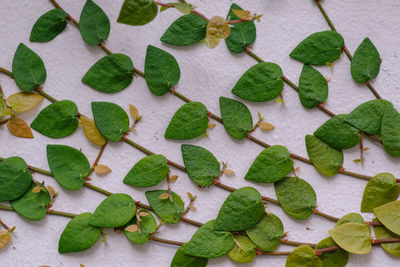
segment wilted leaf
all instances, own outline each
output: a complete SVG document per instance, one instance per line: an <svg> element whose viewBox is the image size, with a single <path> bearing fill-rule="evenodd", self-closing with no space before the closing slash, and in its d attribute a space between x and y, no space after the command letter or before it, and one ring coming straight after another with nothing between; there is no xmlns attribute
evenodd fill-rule
<svg viewBox="0 0 400 267"><path fill-rule="evenodd" d="M44 97L38 94L34 93L29 93L21 92L12 95L8 97L6 101L7 105L11 107L14 111L19 112L23 112L28 111L32 109L41 103L44 98Z"/></svg>
<svg viewBox="0 0 400 267"><path fill-rule="evenodd" d="M23 120L19 118L13 118L7 123L7 127L11 134L12 134L15 136L23 138L33 138L33 135L31 129L27 123Z"/></svg>
<svg viewBox="0 0 400 267"><path fill-rule="evenodd" d="M213 16L208 22L206 30L206 41L209 47L212 48L216 47L222 39L224 39L228 37L230 33L230 28L227 22L224 18L217 16Z"/></svg>
<svg viewBox="0 0 400 267"><path fill-rule="evenodd" d="M111 172L112 170L108 167L105 165L99 164L95 167L94 171L95 169L96 174L101 175L107 174Z"/></svg>
<svg viewBox="0 0 400 267"><path fill-rule="evenodd" d="M94 120L83 116L80 117L80 118L83 130L85 135L89 141L96 145L101 146L105 145L107 141L101 134L97 128Z"/></svg>

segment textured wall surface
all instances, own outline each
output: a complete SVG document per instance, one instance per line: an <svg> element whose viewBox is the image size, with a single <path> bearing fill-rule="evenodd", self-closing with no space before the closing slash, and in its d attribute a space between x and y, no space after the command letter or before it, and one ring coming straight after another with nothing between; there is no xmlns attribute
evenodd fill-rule
<svg viewBox="0 0 400 267"><path fill-rule="evenodd" d="M0 0L0 66L11 69L13 55L20 41L25 43L42 57L47 69L47 79L43 89L57 99L75 100L82 114L91 114L90 101L112 101L127 109L130 103L136 105L144 117L131 138L155 152L163 154L181 164L180 142L165 140L163 135L169 120L183 102L170 94L160 97L152 95L141 77L136 78L128 88L116 94L102 94L82 84L81 79L90 66L106 54L99 48L86 45L75 27L70 23L64 32L49 43L29 43L29 37L32 26L38 17L53 7L48 0ZM192 99L203 102L212 112L219 114L218 96L234 97L230 91L242 73L257 62L246 54L232 55L223 42L212 50L203 45L179 48L162 45L159 39L168 26L180 15L176 10L168 10L158 15L152 23L142 27L133 27L115 23L123 0L96 0L111 19L111 33L106 44L114 52L120 52L131 56L136 68L143 70L146 47L150 44L166 50L175 56L181 67L181 79L176 89ZM69 219L50 215L38 222L28 221L11 212L0 211L1 219L17 228L10 246L0 253L0 266L80 266L168 266L176 250L174 246L150 242L141 246L131 244L123 234L116 234L112 229L106 230L107 243L98 242L89 251L61 256L57 251L58 239ZM352 0L334 1L324 0L323 4L352 54L366 36L370 37L380 52L383 61L380 74L373 83L383 97L392 101L396 108L400 108L400 71L398 67L400 52L400 4L398 0ZM235 1L244 8L264 15L257 25L257 38L253 50L265 60L279 64L288 78L297 83L303 65L287 57L291 50L304 38L312 33L329 29L318 9L311 0L240 0ZM281 144L297 154L306 155L304 138L329 118L319 110L305 110L301 105L297 94L285 84L284 94L285 106L274 101L267 103L247 103L256 121L257 111L264 115L267 121L275 125L276 129L269 133L255 132L255 136L271 144ZM329 178L322 176L312 167L296 161L294 165L300 167L299 175L310 183L317 192L319 210L339 217L350 212L359 212L365 181L341 175ZM209 138L199 138L185 142L203 146L212 151L219 160L227 161L237 175L223 178L222 182L237 187L252 185L266 195L275 197L273 185L248 184L243 178L253 160L262 148L247 140L239 141L231 139L221 125L217 124L209 133ZM17 155L23 157L29 164L47 169L46 144L63 144L82 149L92 163L99 149L87 141L81 129L65 139L50 139L34 131L35 140L14 138L3 125L0 129L0 156L5 157ZM326 106L337 114L350 112L354 107L373 98L367 87L357 84L351 79L349 59L344 55L335 62L332 72L328 67L317 68L325 75L331 78L329 85L329 100ZM124 143L111 143L106 149L101 162L114 170L104 177L92 176L92 183L113 192L125 192L146 203L144 190L123 185L122 180L128 170L145 155ZM198 196L195 205L199 210L189 212L188 217L203 222L215 218L228 193L216 187L199 190L184 173L171 169L179 178L172 188L188 203L186 192L190 191ZM399 160L390 157L377 145L365 139L365 145L369 147L364 166L352 161L360 156L358 147L345 151L344 167L349 170L371 175L386 171L400 177ZM280 217L291 240L317 242L328 235L327 231L333 227L333 223L314 215L306 221L299 221L289 218L278 206L270 205L269 210ZM86 188L76 192L65 191L51 178L35 174L36 179L45 181L60 192L53 209L77 213L94 210L105 196ZM378 246L368 256L351 255L348 266L396 266L400 261L387 254ZM260 256L251 264L236 264L226 257L209 260L209 266L284 266L286 256ZM184 223L162 227L158 236L181 241L188 241L196 228ZM216 15L225 16L232 1L192 1L198 9L209 17ZM85 0L60 0L60 4L74 17L78 19ZM19 91L14 82L4 75L0 75L0 82L7 96ZM30 123L49 102L45 99L40 106L21 117ZM287 251L293 247L281 246L278 250ZM154 188L166 188L166 181ZM364 218L370 220L373 214L363 214Z"/></svg>

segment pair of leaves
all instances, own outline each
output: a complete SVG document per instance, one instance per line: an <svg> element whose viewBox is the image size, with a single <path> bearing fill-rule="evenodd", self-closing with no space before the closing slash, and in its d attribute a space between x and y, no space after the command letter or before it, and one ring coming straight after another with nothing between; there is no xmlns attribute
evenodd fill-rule
<svg viewBox="0 0 400 267"><path fill-rule="evenodd" d="M190 256L185 254L185 250L187 246L187 242L186 244L182 245L176 252L172 261L170 267L206 267L208 260L209 259L205 258Z"/></svg>
<svg viewBox="0 0 400 267"><path fill-rule="evenodd" d="M231 136L236 139L240 140L246 137L248 132L253 128L253 122L251 114L247 106L240 102L239 101L224 97L220 97L219 101L220 105L220 109L221 115L223 122L224 127L229 134Z"/></svg>
<svg viewBox="0 0 400 267"><path fill-rule="evenodd" d="M152 21L155 17L157 15L158 9L157 5L154 0L125 0L123 4L117 21L124 24L137 26L146 24Z"/></svg>
<svg viewBox="0 0 400 267"><path fill-rule="evenodd" d="M54 9L47 12L40 17L35 23L31 31L30 38L30 42L47 42L52 40L58 35L66 28L67 24L68 14L64 10L60 9Z"/></svg>
<svg viewBox="0 0 400 267"><path fill-rule="evenodd" d="M143 244L147 242L152 234L157 230L157 223L154 217L149 211L143 209L139 211L140 225L140 231L130 232L126 230L124 230L124 232L127 238L132 242L136 244ZM136 225L137 223L137 218L138 217L134 216L131 221L126 224L124 228L125 228L130 225Z"/></svg>
<svg viewBox="0 0 400 267"><path fill-rule="evenodd" d="M158 197L163 194L168 194L168 190L153 190L151 191L147 191L145 194L148 201L153 210L164 222L174 224L178 223L184 211L184 204L180 196L173 192L171 192L172 198L172 203L169 198L161 199Z"/></svg>
<svg viewBox="0 0 400 267"><path fill-rule="evenodd" d="M31 185L32 180L32 176L25 161L19 157L10 157L0 162L0 202L7 201L11 201L16 199L22 196L28 189Z"/></svg>
<svg viewBox="0 0 400 267"><path fill-rule="evenodd" d="M325 102L328 96L328 85L326 80L324 76L320 72L309 65L305 64L303 67L299 80L299 97L302 104L305 108L312 108L317 107L321 103Z"/></svg>
<svg viewBox="0 0 400 267"><path fill-rule="evenodd" d="M339 246L345 250L351 253L356 254L368 254L371 250L371 243L370 230L368 226L364 222L364 224L353 222L348 222L343 224L342 224L329 231L330 235L337 244Z"/></svg>
<svg viewBox="0 0 400 267"><path fill-rule="evenodd" d="M396 200L398 201L391 202L375 208L374 207L373 211L377 217L378 220L389 230L395 234L400 235L400 200Z"/></svg>
<svg viewBox="0 0 400 267"><path fill-rule="evenodd" d="M353 78L357 83L361 83L363 84L374 78L378 75L380 69L381 61L380 55L376 48L369 38L365 38L361 44L359 45L354 54L353 58L351 62L351 74Z"/></svg>
<svg viewBox="0 0 400 267"><path fill-rule="evenodd" d="M86 43L93 46L98 45L103 41L107 39L109 35L110 29L110 23L109 19L102 9L95 3L91 0L87 0L83 8L80 16L79 25L79 29L82 37Z"/></svg>

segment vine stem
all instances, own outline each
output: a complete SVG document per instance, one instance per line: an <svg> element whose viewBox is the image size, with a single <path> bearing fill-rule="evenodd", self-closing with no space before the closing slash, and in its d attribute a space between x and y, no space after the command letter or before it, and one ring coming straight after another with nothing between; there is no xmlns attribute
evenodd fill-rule
<svg viewBox="0 0 400 267"><path fill-rule="evenodd" d="M7 75L11 78L13 78L13 76L12 72L4 68L0 67L0 72L1 72Z"/></svg>
<svg viewBox="0 0 400 267"><path fill-rule="evenodd" d="M108 142L106 142L100 149L98 155L95 160L92 166L88 175L86 176L90 176L93 172L98 164L98 163L100 160L101 156L102 156L106 146L107 146Z"/></svg>
<svg viewBox="0 0 400 267"><path fill-rule="evenodd" d="M48 212L49 214L61 216L66 217L73 218L77 216L77 214L76 214L65 212L53 210L52 210ZM8 206L0 205L0 210L12 211L15 212L15 211L12 207Z"/></svg>

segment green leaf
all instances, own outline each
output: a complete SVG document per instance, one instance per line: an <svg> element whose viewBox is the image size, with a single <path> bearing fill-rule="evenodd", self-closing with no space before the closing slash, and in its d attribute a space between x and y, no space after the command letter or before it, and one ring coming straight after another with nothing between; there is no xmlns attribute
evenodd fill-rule
<svg viewBox="0 0 400 267"><path fill-rule="evenodd" d="M347 149L352 147L356 145L360 142L360 135L358 129L345 122L347 115L345 114L340 114L331 118L322 125L314 132L314 136L318 138L325 143L334 148L338 150Z"/></svg>
<svg viewBox="0 0 400 267"><path fill-rule="evenodd" d="M290 156L290 152L284 147L279 145L275 145L270 147L263 150L256 158L245 176L246 180L265 183L272 183L278 181L283 178L292 171L293 167L293 162Z"/></svg>
<svg viewBox="0 0 400 267"><path fill-rule="evenodd" d="M170 267L206 267L208 260L207 258L203 258L191 256L185 254L184 251L187 245L187 243L182 246L178 248L171 263Z"/></svg>
<svg viewBox="0 0 400 267"><path fill-rule="evenodd" d="M223 204L220 210L216 219L215 226L215 230L226 231L241 231L246 230L256 225L263 217L265 213L264 206L262 202L262 197L260 193L255 189L251 187L243 187L231 193L227 198Z"/></svg>
<svg viewBox="0 0 400 267"><path fill-rule="evenodd" d="M39 55L22 43L20 43L14 55L12 65L12 69L13 77L17 84L17 85L22 91L29 92L34 90L44 83L46 79L46 70L43 62Z"/></svg>
<svg viewBox="0 0 400 267"><path fill-rule="evenodd" d="M381 60L379 52L369 38L365 38L361 44L359 45L354 54L351 63L351 74L353 78L357 83L361 83L363 84L367 82L372 79L376 78L380 70Z"/></svg>
<svg viewBox="0 0 400 267"><path fill-rule="evenodd" d="M145 63L145 78L148 86L152 93L159 96L163 95L169 91L173 85L177 84L180 78L180 68L178 63L174 57L169 53L163 50L153 46L149 45L147 48Z"/></svg>
<svg viewBox="0 0 400 267"><path fill-rule="evenodd" d="M326 176L332 176L336 174L339 170L343 163L343 153L341 150L337 150L333 148L326 144L316 137L312 135L306 135L306 147L308 155L314 166L320 173Z"/></svg>
<svg viewBox="0 0 400 267"><path fill-rule="evenodd" d="M150 155L145 157L138 161L128 173L124 179L123 182L130 185L140 187L147 187L154 186L160 183L167 175L169 171L169 166L168 168L167 159L162 155L159 154L155 155Z"/></svg>
<svg viewBox="0 0 400 267"><path fill-rule="evenodd" d="M142 25L146 24L152 21L155 17L157 15L158 9L157 5L154 0L125 0L122 6L117 22L135 26Z"/></svg>
<svg viewBox="0 0 400 267"><path fill-rule="evenodd" d="M197 257L210 258L215 258L220 257L227 254L231 251L234 246L234 240L233 236L230 232L218 231L214 230L215 220L211 220L199 228L194 234L191 239L187 244L183 254Z"/></svg>
<svg viewBox="0 0 400 267"><path fill-rule="evenodd" d="M109 19L103 10L95 3L91 0L87 0L83 8L80 16L79 25L79 29L82 37L86 43L93 46L98 45L103 41L107 39L109 35L110 29L110 23Z"/></svg>
<svg viewBox="0 0 400 267"><path fill-rule="evenodd" d="M78 117L78 110L76 105L74 102L67 100L62 100L49 105L41 111L31 124L31 128L46 136L53 138L62 138L70 135L77 129L79 122Z"/></svg>
<svg viewBox="0 0 400 267"><path fill-rule="evenodd" d="M317 65L321 66L327 63L331 63L340 57L342 50L344 46L344 41L342 36L338 33L334 31L323 31L312 34L305 39L291 52L289 56L294 59L298 60L306 64Z"/></svg>
<svg viewBox="0 0 400 267"><path fill-rule="evenodd" d="M91 102L92 110L96 126L102 135L107 139L111 141L120 141L121 139L129 129L129 118L126 112L119 106L113 103L109 102Z"/></svg>
<svg viewBox="0 0 400 267"><path fill-rule="evenodd" d="M282 91L283 87L283 74L281 68L277 65L273 63L267 62L263 62L257 64L253 66L244 73L240 78L233 88L232 91L233 94L243 99L250 101L259 102L263 102L271 100L280 95Z"/></svg>
<svg viewBox="0 0 400 267"><path fill-rule="evenodd" d="M330 235L337 244L343 249L351 253L356 254L368 254L371 250L371 242L370 231L368 226L364 224L349 222L336 227L328 232Z"/></svg>
<svg viewBox="0 0 400 267"><path fill-rule="evenodd" d="M296 219L302 220L306 220L311 216L316 205L316 195L314 190L309 183L302 179L297 177L287 177L275 183L275 191L278 199L283 209L287 214Z"/></svg>
<svg viewBox="0 0 400 267"><path fill-rule="evenodd" d="M374 208L390 202L394 201L398 198L400 191L400 187L396 182L396 178L392 174L388 173L381 173L376 175L376 176L369 180L365 188L361 205L361 212L372 212Z"/></svg>
<svg viewBox="0 0 400 267"><path fill-rule="evenodd" d="M374 225L373 227L376 239L396 238L400 238L400 236L393 233L387 229L383 226L376 226ZM392 255L396 256L400 256L400 242L395 242L391 243L382 243L380 244L385 251ZM374 217L373 222L378 222Z"/></svg>
<svg viewBox="0 0 400 267"><path fill-rule="evenodd" d="M67 146L63 145L47 145L47 156L50 169L54 177L60 185L69 190L79 190L83 186L85 181L84 178L88 176L90 172L91 167L89 162L85 155L80 151L72 147Z"/></svg>
<svg viewBox="0 0 400 267"><path fill-rule="evenodd" d="M79 215L72 219L67 225L60 237L58 247L58 253L67 253L83 251L88 249L94 245L99 238L101 234L101 229L88 225L92 217L92 214L88 212Z"/></svg>
<svg viewBox="0 0 400 267"><path fill-rule="evenodd" d="M348 261L349 255L350 254L346 251L341 249L333 251L327 252L322 253L319 257L322 261L323 265L321 266L326 267L345 267ZM315 248L316 249L321 249L330 247L334 246L338 246L337 245L331 237L327 237L319 242Z"/></svg>
<svg viewBox="0 0 400 267"><path fill-rule="evenodd" d="M199 146L183 144L181 146L182 155L185 167L189 177L198 185L203 187L211 185L218 176L220 172L220 165L218 161L211 152Z"/></svg>
<svg viewBox="0 0 400 267"><path fill-rule="evenodd" d="M24 194L26 190L31 186L32 176L25 161L19 157L10 157L0 162L0 202L14 200L18 198Z"/></svg>
<svg viewBox="0 0 400 267"><path fill-rule="evenodd" d="M228 254L229 258L237 262L244 263L252 262L254 259L256 255L256 248L257 246L247 237L242 235L238 235L234 237L237 243L236 243L234 247Z"/></svg>
<svg viewBox="0 0 400 267"><path fill-rule="evenodd" d="M246 233L251 240L260 248L264 251L273 251L279 246L281 242L281 238L283 237L284 233L284 228L282 223L280 219L275 215L271 213L265 215L261 221L251 228L246 230Z"/></svg>
<svg viewBox="0 0 400 267"><path fill-rule="evenodd" d="M373 211L377 217L380 222L389 230L394 233L398 235L400 235L400 200L398 200L393 202L374 208Z"/></svg>
<svg viewBox="0 0 400 267"><path fill-rule="evenodd" d="M382 121L381 128L382 142L385 149L387 153L394 157L400 157L400 114L389 104L385 109Z"/></svg>
<svg viewBox="0 0 400 267"><path fill-rule="evenodd" d="M246 105L236 100L224 97L220 97L219 101L220 105L220 110L223 122L224 127L231 137L235 138L240 140L246 137L248 132L253 128L253 123L252 116L249 110Z"/></svg>
<svg viewBox="0 0 400 267"><path fill-rule="evenodd" d="M169 124L165 132L164 137L168 139L172 139L185 140L194 138L199 136L205 132L208 126L208 112L206 107L202 103L198 102L189 102L180 107L174 115Z"/></svg>
<svg viewBox="0 0 400 267"><path fill-rule="evenodd" d="M41 190L35 194L32 190L37 185L32 182L30 188L21 197L16 200L10 202L13 209L20 215L30 220L34 220L36 221L40 220L46 216L47 212L47 207L50 203L51 199L49 192L47 190L43 191ZM43 184L39 183L42 187L43 187Z"/></svg>
<svg viewBox="0 0 400 267"><path fill-rule="evenodd" d="M328 96L328 86L327 82L325 78L319 71L308 65L304 64L299 80L299 97L302 104L305 108L312 108L316 107L321 103L325 102Z"/></svg>
<svg viewBox="0 0 400 267"><path fill-rule="evenodd" d="M116 193L109 196L104 200L100 204L96 209L88 223L92 226L106 228L113 228L120 227L128 223L135 215L136 210L136 206L134 200L128 195L120 193Z"/></svg>
<svg viewBox="0 0 400 267"><path fill-rule="evenodd" d="M47 42L52 40L66 28L67 24L67 19L68 15L64 10L58 9L54 9L47 12L40 17L35 23L31 31L30 38L30 42Z"/></svg>
<svg viewBox="0 0 400 267"><path fill-rule="evenodd" d="M179 11L184 14L186 14L186 15L191 13L193 9L193 6L190 4L183 2L181 3L172 3L173 7L174 7Z"/></svg>
<svg viewBox="0 0 400 267"><path fill-rule="evenodd" d="M350 124L367 134L371 134L373 135L381 133L381 125L384 114L386 108L393 105L390 102L382 99L373 99L375 100L368 101L356 107L351 113L346 116L345 121Z"/></svg>
<svg viewBox="0 0 400 267"><path fill-rule="evenodd" d="M306 245L301 245L292 250L287 259L285 267L322 267L323 265L321 259L317 256L315 252L310 246Z"/></svg>
<svg viewBox="0 0 400 267"><path fill-rule="evenodd" d="M254 21L247 21L249 22L244 22L233 24L231 28L231 32L229 36L225 40L227 46L230 51L237 54L242 52L249 46L253 44L256 38L256 29ZM233 2L230 8L229 12L227 16L227 21L229 17L231 21L232 20L239 20L240 18L235 15L231 10L242 10L242 8Z"/></svg>
<svg viewBox="0 0 400 267"><path fill-rule="evenodd" d="M144 212L149 213L145 216L139 216L140 218L140 234L139 231L133 232L129 232L125 230L124 232L127 238L132 242L136 244L143 244L147 242L152 234L157 231L157 223L154 217L149 211L142 209L141 209L139 213L140 215L140 212ZM124 227L124 228L130 225L136 225L137 223L137 218L138 217L134 216L131 221L127 223Z"/></svg>
<svg viewBox="0 0 400 267"><path fill-rule="evenodd" d="M186 46L195 44L199 42L206 37L206 33L207 21L196 14L192 13L187 15L183 15L172 23L163 35L160 40L165 43L176 46Z"/></svg>
<svg viewBox="0 0 400 267"><path fill-rule="evenodd" d="M363 218L360 214L356 213L349 213L340 218L340 220L336 222L335 227L337 227L343 224L351 222L362 224L366 224Z"/></svg>
<svg viewBox="0 0 400 267"><path fill-rule="evenodd" d="M147 191L145 194L148 201L153 210L164 222L174 224L178 223L184 211L184 204L180 196L173 192L171 192L172 196L172 203L169 198L163 199L157 198L164 193L168 193L168 190L153 190L151 191Z"/></svg>
<svg viewBox="0 0 400 267"><path fill-rule="evenodd" d="M130 85L132 81L134 68L133 64L130 58L126 55L117 53L105 56L94 64L82 78L82 82L94 89L102 92L109 93L113 93L118 92L124 89Z"/></svg>

